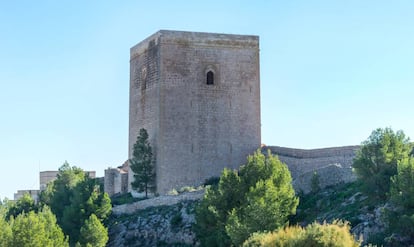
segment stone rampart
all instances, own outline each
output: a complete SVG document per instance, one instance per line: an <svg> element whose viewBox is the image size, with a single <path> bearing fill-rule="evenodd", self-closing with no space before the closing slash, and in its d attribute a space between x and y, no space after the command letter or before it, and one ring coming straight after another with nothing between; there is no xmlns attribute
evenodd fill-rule
<svg viewBox="0 0 414 247"><path fill-rule="evenodd" d="M129 204L119 205L112 208L112 212L116 215L127 214L132 214L137 211L140 210L151 207L163 206L170 205L174 205L182 201L189 201L200 200L204 194L204 190L201 190L193 192L188 192L177 195L168 195L160 196L144 200Z"/></svg>
<svg viewBox="0 0 414 247"><path fill-rule="evenodd" d="M297 191L301 190L306 193L310 191L311 179L315 171L319 175L320 181L320 185L322 188L339 183L352 181L356 178L352 171L352 163L359 146L350 146L315 149L308 149L310 150L289 148L276 146L266 146L261 149L265 152L269 149L273 154L277 155L281 161L287 164L292 176L294 186Z"/></svg>

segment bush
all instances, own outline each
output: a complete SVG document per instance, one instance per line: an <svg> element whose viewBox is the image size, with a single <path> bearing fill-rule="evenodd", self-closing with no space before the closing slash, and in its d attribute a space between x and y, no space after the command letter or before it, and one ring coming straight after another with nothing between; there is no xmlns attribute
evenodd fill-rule
<svg viewBox="0 0 414 247"><path fill-rule="evenodd" d="M350 228L348 224L341 221L335 221L331 224L325 224L314 223L305 228L302 228L298 226L289 227L272 233L255 233L242 245L246 247L266 246L285 247L300 247L304 246L323 247L355 247L360 245L360 241L356 241L350 233Z"/></svg>
<svg viewBox="0 0 414 247"><path fill-rule="evenodd" d="M144 199L146 198L135 198L130 194L132 193L125 193L127 194L113 195L115 196L111 197L111 201L112 205L119 205L128 204L139 201Z"/></svg>
<svg viewBox="0 0 414 247"><path fill-rule="evenodd" d="M176 228L180 226L183 220L182 216L180 211L178 212L171 218L170 223L173 228Z"/></svg>
<svg viewBox="0 0 414 247"><path fill-rule="evenodd" d="M215 186L216 184L217 186L220 180L220 177L211 177L207 179L206 179L204 183L204 186L211 185Z"/></svg>

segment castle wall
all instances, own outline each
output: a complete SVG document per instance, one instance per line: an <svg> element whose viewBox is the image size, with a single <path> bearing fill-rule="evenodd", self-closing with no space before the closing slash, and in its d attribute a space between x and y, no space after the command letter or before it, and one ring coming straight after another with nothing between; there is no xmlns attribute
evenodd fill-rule
<svg viewBox="0 0 414 247"><path fill-rule="evenodd" d="M352 163L359 146L349 146L306 150L289 148L274 146L266 146L261 149L265 152L269 149L272 154L278 155L279 159L287 165L291 173L295 189L304 191L306 193L310 191L311 179L315 171L319 175L321 188L343 182L350 182L355 179L355 175L352 170Z"/></svg>
<svg viewBox="0 0 414 247"><path fill-rule="evenodd" d="M14 193L14 201L16 201L20 199L26 194L27 194L37 203L39 199L39 196L40 190L18 190L17 193Z"/></svg>
<svg viewBox="0 0 414 247"><path fill-rule="evenodd" d="M149 135L149 140L153 149L154 156L157 157L157 140L159 129L159 115L160 99L159 95L160 73L160 52L160 34L156 33L130 49L130 96L129 129L129 158L132 158L132 150L139 134L139 131L142 127L146 129ZM128 181L128 191L132 191L130 183L133 181L133 172L129 170Z"/></svg>
<svg viewBox="0 0 414 247"><path fill-rule="evenodd" d="M128 189L128 173L118 168L109 168L105 170L104 183L104 191L110 196L117 194L120 194L127 193Z"/></svg>
<svg viewBox="0 0 414 247"><path fill-rule="evenodd" d="M210 177L219 175L224 167L237 168L244 162L247 155L253 153L260 145L260 91L259 68L259 41L257 36L250 36L170 31L162 30L131 49L131 75L130 126L130 153L139 129L144 127L148 130L156 155L157 188L159 193L164 193L173 188L177 188L187 185L197 185ZM135 85L136 71L145 70L145 53L152 54L150 59L158 69L153 85L146 90L139 90ZM206 74L209 70L214 72L214 85L206 85ZM155 44L154 52L149 52L151 44Z"/></svg>

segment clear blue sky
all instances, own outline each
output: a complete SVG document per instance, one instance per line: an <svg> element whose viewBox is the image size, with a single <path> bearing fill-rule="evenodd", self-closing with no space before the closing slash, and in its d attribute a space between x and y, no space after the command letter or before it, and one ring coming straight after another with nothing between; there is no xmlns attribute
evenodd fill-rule
<svg viewBox="0 0 414 247"><path fill-rule="evenodd" d="M358 0L328 1L95 1L1 1L0 6L0 198L9 197L18 189L38 189L38 170L56 170L65 160L86 170L96 170L101 177L105 168L118 166L127 159L129 66L129 48L160 29L260 35L261 53L261 80L262 142L266 144L302 148L313 148L360 144L376 127L391 127L396 130L402 129L409 136L414 137L413 98L414 84L414 1L362 1Z"/></svg>

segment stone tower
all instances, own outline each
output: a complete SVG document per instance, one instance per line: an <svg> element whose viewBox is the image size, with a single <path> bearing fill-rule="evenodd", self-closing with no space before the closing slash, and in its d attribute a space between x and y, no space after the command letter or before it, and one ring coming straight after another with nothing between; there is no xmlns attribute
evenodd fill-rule
<svg viewBox="0 0 414 247"><path fill-rule="evenodd" d="M162 194L174 188L190 185L199 185L208 178L220 175L224 167L237 168L246 161L246 157L260 147L261 141L259 60L259 36L204 33L160 30L130 49L130 108L129 131L129 158L132 154L132 148L141 127L148 130L151 144L154 150L156 161L157 191ZM129 171L129 182L133 180L133 172Z"/></svg>

